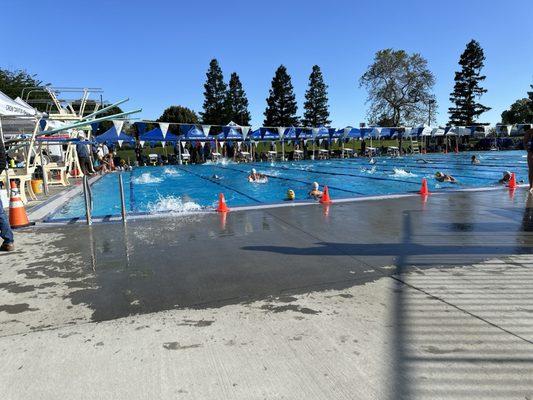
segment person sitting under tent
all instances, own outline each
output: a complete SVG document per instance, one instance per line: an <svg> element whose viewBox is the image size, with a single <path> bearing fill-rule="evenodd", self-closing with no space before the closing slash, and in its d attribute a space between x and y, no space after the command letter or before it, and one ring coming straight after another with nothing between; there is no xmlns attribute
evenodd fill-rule
<svg viewBox="0 0 533 400"><path fill-rule="evenodd" d="M435 177L437 181L442 182L457 183L457 181L453 176L445 174L439 171L435 173Z"/></svg>
<svg viewBox="0 0 533 400"><path fill-rule="evenodd" d="M250 173L248 177L248 181L251 182L266 182L268 179L266 175L258 173L257 172L255 168L253 168Z"/></svg>
<svg viewBox="0 0 533 400"><path fill-rule="evenodd" d="M312 186L312 190L309 192L309 196L315 199L319 199L323 196L323 192L319 190L319 186L318 182L313 182Z"/></svg>

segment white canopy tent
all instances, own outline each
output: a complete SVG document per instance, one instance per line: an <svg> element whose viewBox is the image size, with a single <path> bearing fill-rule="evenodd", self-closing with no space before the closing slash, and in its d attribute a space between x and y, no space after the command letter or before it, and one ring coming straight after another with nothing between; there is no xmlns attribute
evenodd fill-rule
<svg viewBox="0 0 533 400"><path fill-rule="evenodd" d="M9 97L0 91L0 134L5 138L10 138L23 133L30 134L34 129L40 114L38 111L19 98L14 100Z"/></svg>

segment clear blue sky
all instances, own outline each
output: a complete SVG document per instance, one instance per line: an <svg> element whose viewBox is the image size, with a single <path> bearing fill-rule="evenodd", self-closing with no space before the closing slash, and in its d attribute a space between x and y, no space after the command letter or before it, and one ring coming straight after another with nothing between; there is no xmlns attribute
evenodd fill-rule
<svg viewBox="0 0 533 400"><path fill-rule="evenodd" d="M205 74L210 58L218 58L226 78L234 71L239 74L248 95L254 126L261 125L271 79L277 66L284 63L292 76L301 114L304 94L312 64L320 64L329 87L330 111L334 126L353 125L366 120L365 91L358 87L358 79L370 63L376 51L388 47L422 53L437 78L435 90L439 105L438 123L447 122L448 99L459 57L467 42L473 38L480 42L486 54L487 93L481 101L494 109L482 116L482 122L497 122L502 111L518 98L524 97L533 79L533 0L453 0L439 1L419 0L325 1L276 0L264 1L169 1L157 0L101 1L30 1L3 1L2 8L0 67L22 68L57 86L91 86L105 88L105 99L113 101L126 97L132 98L127 108L143 107L142 118L157 118L166 106L177 103L201 111Z"/></svg>

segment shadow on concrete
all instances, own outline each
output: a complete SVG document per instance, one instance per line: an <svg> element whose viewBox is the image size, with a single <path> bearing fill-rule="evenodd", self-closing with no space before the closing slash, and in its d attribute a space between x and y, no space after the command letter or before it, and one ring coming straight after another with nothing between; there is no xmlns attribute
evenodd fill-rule
<svg viewBox="0 0 533 400"><path fill-rule="evenodd" d="M415 245L416 231L413 212L404 212L402 242L400 247L407 250L399 253L393 278L396 282L391 301L392 306L393 332L391 351L393 358L390 368L393 379L389 399L502 399L506 398L529 399L533 394L533 298L530 293L533 288L533 269L531 265L520 264L511 272L505 263L487 263L459 269L432 270L413 273L413 256L419 255L423 249L440 257L448 251L463 255L483 254L483 246L450 247L436 248ZM533 202L529 196L520 229L525 232L532 232ZM506 255L511 249L513 254L531 254L531 246L520 245L515 248L504 246L489 251L494 255ZM531 239L522 237L518 241L531 243ZM477 229L481 224L473 224Z"/></svg>

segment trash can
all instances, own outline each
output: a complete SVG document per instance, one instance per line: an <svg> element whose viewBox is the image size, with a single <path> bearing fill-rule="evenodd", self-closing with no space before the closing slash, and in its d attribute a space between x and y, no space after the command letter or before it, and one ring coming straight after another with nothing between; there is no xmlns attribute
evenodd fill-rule
<svg viewBox="0 0 533 400"><path fill-rule="evenodd" d="M43 191L43 180L41 179L32 179L31 181L31 185L33 193L37 195L37 194L41 194Z"/></svg>

